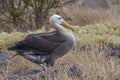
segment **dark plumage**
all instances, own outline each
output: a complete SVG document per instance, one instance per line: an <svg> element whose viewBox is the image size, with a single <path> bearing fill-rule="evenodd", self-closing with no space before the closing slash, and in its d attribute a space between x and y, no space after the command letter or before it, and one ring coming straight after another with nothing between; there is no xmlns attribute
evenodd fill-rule
<svg viewBox="0 0 120 80"><path fill-rule="evenodd" d="M20 50L21 52L24 51L22 52L27 51L35 52L33 53L37 55L38 54L49 54L53 52L53 50L57 48L60 44L66 41L64 37L63 39L64 35L63 37L59 32L55 31L53 32L43 33L35 34L31 34L29 35L24 39L23 40L16 43L15 44L13 47L8 48L8 50L13 50L14 52L14 50L19 52Z"/></svg>

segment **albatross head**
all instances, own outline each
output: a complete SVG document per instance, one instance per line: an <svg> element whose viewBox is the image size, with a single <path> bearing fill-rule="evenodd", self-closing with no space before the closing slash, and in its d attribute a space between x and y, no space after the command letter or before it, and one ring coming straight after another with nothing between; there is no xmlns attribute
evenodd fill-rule
<svg viewBox="0 0 120 80"><path fill-rule="evenodd" d="M69 30L74 31L74 28L66 22L65 21L61 16L57 15L54 15L50 17L49 22L54 28L60 32L65 32L63 31Z"/></svg>
<svg viewBox="0 0 120 80"><path fill-rule="evenodd" d="M67 36L65 37L69 40L73 40L71 41L75 42L75 38L73 34L74 28L66 22L65 21L61 16L57 15L54 15L50 17L49 22L55 29L65 36Z"/></svg>

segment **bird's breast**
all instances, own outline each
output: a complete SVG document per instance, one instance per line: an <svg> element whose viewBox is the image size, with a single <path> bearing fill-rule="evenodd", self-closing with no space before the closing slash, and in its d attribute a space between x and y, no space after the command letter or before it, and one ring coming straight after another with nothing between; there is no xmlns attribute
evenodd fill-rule
<svg viewBox="0 0 120 80"><path fill-rule="evenodd" d="M68 41L70 41L74 43L75 43L75 37L72 31L71 30L67 30L62 33Z"/></svg>

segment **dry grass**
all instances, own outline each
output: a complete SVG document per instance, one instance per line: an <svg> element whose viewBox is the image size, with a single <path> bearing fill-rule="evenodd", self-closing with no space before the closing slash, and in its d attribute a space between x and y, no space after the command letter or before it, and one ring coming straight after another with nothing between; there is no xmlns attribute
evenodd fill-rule
<svg viewBox="0 0 120 80"><path fill-rule="evenodd" d="M69 22L70 20L70 23L73 23L75 25L83 26L91 24L99 23L100 22L111 21L115 21L120 20L120 6L118 5L110 5L110 7L106 9L102 8L92 8L89 6L83 6L78 3L74 4L72 6L70 5L67 6L62 8L62 11L60 11L61 15L65 16L66 20L67 18ZM62 13L63 12L65 13Z"/></svg>
<svg viewBox="0 0 120 80"><path fill-rule="evenodd" d="M82 72L83 72L83 80L115 80L119 79L120 72L119 68L120 70L119 66L120 68L119 61L120 63L119 59L110 57L109 59L105 57L106 52L103 50L99 51L99 49L97 48L93 48L89 51L90 50L86 51L88 50L84 51L77 51L77 50L72 54L68 56L72 56L70 58L71 64L77 64ZM67 56L66 57L67 59Z"/></svg>
<svg viewBox="0 0 120 80"><path fill-rule="evenodd" d="M107 57L103 54L106 54L107 51L101 50L100 52L98 48L92 48L92 49L87 51L83 50L84 51L78 50L77 48L75 49L65 56L57 61L53 69L49 69L53 71L53 75L52 77L50 73L47 74L49 75L45 76L45 78L51 80L57 80L61 79L66 80L81 80L79 79L86 80L119 80L120 70L120 61L119 59L115 57L113 57L105 58ZM10 61L9 65L6 65L9 67L7 72L5 69L6 72L5 73L6 76L5 77L1 76L1 78L10 77L14 75L21 74L25 72L26 71L38 69L38 70L41 68L36 65L26 60L19 56L18 56L11 61ZM68 76L68 70L66 68L72 65L75 65L80 69L82 73L80 78L77 76L73 74L72 76ZM38 75L28 75L27 77L22 79L22 76L19 77L18 80L28 80L32 78L33 79L37 80L41 79L42 80L40 76ZM56 72L57 70L57 74Z"/></svg>

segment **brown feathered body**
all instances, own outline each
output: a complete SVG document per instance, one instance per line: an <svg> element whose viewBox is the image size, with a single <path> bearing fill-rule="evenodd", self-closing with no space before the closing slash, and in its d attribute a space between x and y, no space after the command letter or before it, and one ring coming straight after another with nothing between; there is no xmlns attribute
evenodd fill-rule
<svg viewBox="0 0 120 80"><path fill-rule="evenodd" d="M28 52L28 54L30 54L29 52L32 52L31 56L32 55L36 55L40 56L40 55L42 56L43 55L45 56L50 55L54 58L56 59L63 56L64 55L73 47L74 43L75 42L69 39L64 35L63 35L57 31L53 31L55 32L40 33L36 34L31 34L27 36L27 37L20 41L16 43L15 44L15 45L7 49L10 50L18 52L16 53L19 54L23 53Z"/></svg>

